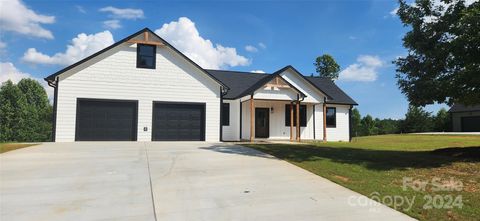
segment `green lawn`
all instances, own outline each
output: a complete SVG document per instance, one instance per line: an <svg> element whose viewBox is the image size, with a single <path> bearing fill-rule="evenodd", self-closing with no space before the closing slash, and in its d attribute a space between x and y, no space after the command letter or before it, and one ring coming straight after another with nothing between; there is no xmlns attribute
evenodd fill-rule
<svg viewBox="0 0 480 221"><path fill-rule="evenodd" d="M35 145L37 144L31 144L13 143L0 143L0 154L5 152L22 148Z"/></svg>
<svg viewBox="0 0 480 221"><path fill-rule="evenodd" d="M480 216L480 136L436 135L385 135L355 138L351 143L341 142L335 142L323 143L319 142L302 145L276 144L249 144L248 146L285 160L366 196L375 196L375 192L379 193L381 200L397 196L414 202L412 207L408 209L408 203L389 204L394 208L420 220L478 220ZM409 187L405 190L403 189L404 177L428 183L425 189L416 191ZM453 190L439 191L434 189L433 182L442 183L442 187L459 187L459 191ZM432 206L432 209L425 209L424 206ZM441 180L431 180L437 177ZM462 186L458 186L460 181ZM462 204L462 208L457 208ZM429 201L430 196L433 200Z"/></svg>

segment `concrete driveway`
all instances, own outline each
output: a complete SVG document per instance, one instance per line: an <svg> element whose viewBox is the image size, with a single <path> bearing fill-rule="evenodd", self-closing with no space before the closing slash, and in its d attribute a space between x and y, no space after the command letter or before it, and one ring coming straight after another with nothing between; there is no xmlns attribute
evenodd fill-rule
<svg viewBox="0 0 480 221"><path fill-rule="evenodd" d="M158 143L126 142L87 142L83 143L50 143L0 154L0 190L1 220L136 220L283 220L411 220L408 216L364 198L358 194L288 163L248 148L225 144L213 144L193 142Z"/></svg>

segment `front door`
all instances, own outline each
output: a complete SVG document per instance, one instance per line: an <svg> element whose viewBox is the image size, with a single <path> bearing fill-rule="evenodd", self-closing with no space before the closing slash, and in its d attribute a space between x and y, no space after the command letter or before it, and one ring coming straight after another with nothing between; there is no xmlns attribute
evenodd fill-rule
<svg viewBox="0 0 480 221"><path fill-rule="evenodd" d="M255 111L255 137L258 138L268 138L269 136L269 108L256 108Z"/></svg>

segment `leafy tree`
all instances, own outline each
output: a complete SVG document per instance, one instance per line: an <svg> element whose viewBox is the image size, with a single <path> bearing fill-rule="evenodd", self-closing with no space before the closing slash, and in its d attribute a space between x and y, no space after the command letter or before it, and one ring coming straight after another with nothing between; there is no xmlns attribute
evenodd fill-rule
<svg viewBox="0 0 480 221"><path fill-rule="evenodd" d="M405 94L412 105L422 106L436 102L452 104L454 101L468 105L480 103L480 18L480 1L474 2L467 7L464 0L440 0L440 4L434 4L432 0L416 0L415 4L409 4L404 0L399 0L400 6L397 13L404 25L412 29L403 37L403 44L408 50L408 56L399 58L394 61L397 67L397 82L401 91ZM408 128L414 130L424 128Z"/></svg>
<svg viewBox="0 0 480 221"><path fill-rule="evenodd" d="M340 67L332 56L328 54L324 54L324 55L317 57L315 62L314 64L316 68L316 72L318 73L320 77L324 77L329 78L332 80L334 80L338 79L340 68Z"/></svg>
<svg viewBox="0 0 480 221"><path fill-rule="evenodd" d="M26 109L27 103L26 98L20 89L9 80L4 82L0 88L0 141L17 141L20 137L19 133L21 129L25 127L25 119L27 115Z"/></svg>
<svg viewBox="0 0 480 221"><path fill-rule="evenodd" d="M10 81L5 82L0 89L0 141L46 141L50 140L52 123L52 108L49 103L47 95L44 89L37 81L30 79L22 79L16 86Z"/></svg>
<svg viewBox="0 0 480 221"><path fill-rule="evenodd" d="M378 129L378 134L392 134L399 133L399 122L398 120L390 119L377 119L376 118L375 123Z"/></svg>
<svg viewBox="0 0 480 221"><path fill-rule="evenodd" d="M361 121L362 128L361 133L362 136L376 135L378 133L378 129L376 126L375 121L370 115L366 115Z"/></svg>
<svg viewBox="0 0 480 221"><path fill-rule="evenodd" d="M440 132L450 131L451 119L449 114L445 108L441 108L437 113L437 114L434 119L434 130Z"/></svg>
<svg viewBox="0 0 480 221"><path fill-rule="evenodd" d="M361 116L359 110L357 108L353 108L352 111L352 136L359 136L361 133Z"/></svg>
<svg viewBox="0 0 480 221"><path fill-rule="evenodd" d="M420 107L410 106L407 113L406 112L405 118L401 123L401 132L405 133L428 132L433 131L433 120L431 116L431 113L426 111L422 108Z"/></svg>

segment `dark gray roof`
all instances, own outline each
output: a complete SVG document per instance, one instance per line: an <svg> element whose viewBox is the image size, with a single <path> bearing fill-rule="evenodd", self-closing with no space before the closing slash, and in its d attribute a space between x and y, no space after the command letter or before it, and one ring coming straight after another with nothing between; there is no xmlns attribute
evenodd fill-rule
<svg viewBox="0 0 480 221"><path fill-rule="evenodd" d="M230 89L224 97L226 99L236 99L247 94L252 90L252 88L256 89L259 84L263 84L268 82L273 74L263 73L256 73L235 71L213 70L207 70L209 73L229 87ZM353 105L357 105L357 103L345 93L330 80L325 78L305 77L305 79L318 89L324 93L329 97L329 101L326 103L344 104Z"/></svg>
<svg viewBox="0 0 480 221"><path fill-rule="evenodd" d="M338 104L342 104L359 105L342 90L331 80L327 78L317 77L306 77L307 79L317 87L320 88L328 94L331 98L326 102L328 103Z"/></svg>
<svg viewBox="0 0 480 221"><path fill-rule="evenodd" d="M480 104L478 105L466 106L462 104L455 104L450 108L449 112L465 112L476 111L480 111Z"/></svg>
<svg viewBox="0 0 480 221"><path fill-rule="evenodd" d="M215 70L209 70L205 70L208 72L224 84L229 88L228 93L223 98L230 99L235 99L248 89L254 85L262 79L268 77L269 74L258 73L244 72L235 71Z"/></svg>

